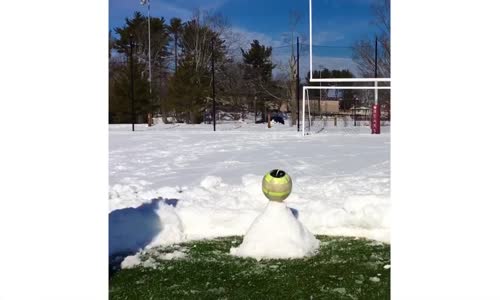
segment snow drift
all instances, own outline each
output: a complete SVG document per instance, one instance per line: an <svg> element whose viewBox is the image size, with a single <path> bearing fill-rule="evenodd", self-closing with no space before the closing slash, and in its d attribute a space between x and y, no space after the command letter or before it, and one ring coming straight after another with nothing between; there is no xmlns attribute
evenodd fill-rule
<svg viewBox="0 0 500 300"><path fill-rule="evenodd" d="M109 254L112 255L118 253L134 253L143 249L149 248L160 245L166 245L180 242L184 240L184 236L182 224L174 209L173 204L175 202L164 199L155 199L148 203L145 203L136 208L128 208L116 210L109 214Z"/></svg>
<svg viewBox="0 0 500 300"><path fill-rule="evenodd" d="M264 212L269 202L261 191L262 176L271 169L283 169L293 178L294 191L286 200L287 206L294 211L295 218L313 234L352 236L368 238L390 243L390 128L383 126L381 135L371 135L369 127L356 127L356 132L339 127L303 138L294 127L278 126L268 129L266 124L240 124L222 124L215 133L209 124L188 125L183 123L175 128L171 125L138 126L133 134L128 125L110 125L109 138L109 197L110 255L120 252L134 252L150 247L189 240L236 235L245 235L256 218Z"/></svg>

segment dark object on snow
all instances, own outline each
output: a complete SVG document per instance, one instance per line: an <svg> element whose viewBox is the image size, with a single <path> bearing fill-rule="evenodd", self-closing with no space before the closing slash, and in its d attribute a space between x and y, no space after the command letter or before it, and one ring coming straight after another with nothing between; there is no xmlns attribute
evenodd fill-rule
<svg viewBox="0 0 500 300"><path fill-rule="evenodd" d="M284 124L284 120L283 117L275 115L276 116L271 117L271 121L276 121L274 122L279 123Z"/></svg>

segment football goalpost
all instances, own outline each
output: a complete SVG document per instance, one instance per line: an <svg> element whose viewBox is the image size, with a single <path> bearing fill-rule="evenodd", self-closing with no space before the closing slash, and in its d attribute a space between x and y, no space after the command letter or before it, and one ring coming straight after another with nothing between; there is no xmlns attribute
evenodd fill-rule
<svg viewBox="0 0 500 300"><path fill-rule="evenodd" d="M338 84L347 83L370 83L373 85L349 86L303 86L302 93L302 135L306 136L306 128L308 124L310 130L311 124L309 90L341 90L374 89L374 103L372 106L371 120L370 125L372 130L372 134L380 134L380 108L378 104L378 90L383 89L391 89L391 86L378 86L379 82L391 83L391 78L379 78L375 77L371 78L313 78L313 53L312 24L312 4L313 0L309 0L309 71L310 77L309 82L322 83L340 83ZM308 121L306 125L306 114L308 117ZM308 108L306 112L306 103Z"/></svg>

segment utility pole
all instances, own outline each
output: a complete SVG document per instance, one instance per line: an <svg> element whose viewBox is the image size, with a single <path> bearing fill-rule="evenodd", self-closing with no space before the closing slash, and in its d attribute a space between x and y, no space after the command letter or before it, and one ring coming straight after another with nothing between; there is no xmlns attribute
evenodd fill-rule
<svg viewBox="0 0 500 300"><path fill-rule="evenodd" d="M148 7L148 47L149 75L149 79L148 77L149 85L150 106L150 114L148 114L148 126L151 126L152 122L153 112L152 88L152 80L151 59L151 40L150 19L150 0L141 0L141 4L143 5L147 3Z"/></svg>
<svg viewBox="0 0 500 300"><path fill-rule="evenodd" d="M213 124L214 131L216 131L216 121L215 119L216 115L216 111L215 92L215 53L214 51L215 37L212 37L211 49L212 51L211 63L212 71L212 90L213 106L213 110L212 114Z"/></svg>
<svg viewBox="0 0 500 300"><path fill-rule="evenodd" d="M129 57L130 63L130 94L131 100L132 120L132 131L135 131L135 116L134 97L134 85L133 66L133 40L132 42L133 36L131 35L129 36L130 48L130 53Z"/></svg>
<svg viewBox="0 0 500 300"><path fill-rule="evenodd" d="M297 37L297 44L296 48L297 56L296 78L296 92L297 112L297 130L299 133L300 129L300 105L299 101L300 85L299 66L299 37Z"/></svg>

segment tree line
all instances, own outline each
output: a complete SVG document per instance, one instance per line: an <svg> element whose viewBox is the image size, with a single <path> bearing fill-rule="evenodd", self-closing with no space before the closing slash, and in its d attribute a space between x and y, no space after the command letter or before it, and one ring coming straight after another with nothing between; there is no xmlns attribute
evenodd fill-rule
<svg viewBox="0 0 500 300"><path fill-rule="evenodd" d="M212 107L212 60L214 66L217 109L228 111L239 112L243 115L249 112L254 112L262 117L284 105L291 111L293 125L296 120L296 84L297 58L292 46L287 65L278 72L272 58L273 48L255 40L243 49L231 29L226 19L221 15L197 11L189 21L173 18L167 21L162 17L151 17L151 82L149 76L148 18L136 11L131 18L126 18L123 26L114 29L109 35L109 105L110 123L128 123L132 121L131 104L131 79L133 79L135 122L145 122L149 114L163 117L164 121L172 119L189 123L199 123L211 115ZM367 59L370 49L361 44L354 58L362 70L369 71L370 67ZM354 77L350 71L324 69L316 72L322 72L321 77ZM352 92L347 92L343 95L348 100L355 96ZM389 65L379 67L385 77ZM312 91L311 97L319 96L319 91ZM309 84L309 73L302 84ZM390 63L386 56L381 56L385 62ZM320 74L313 73L314 78L319 78ZM350 102L345 100L344 105L348 106Z"/></svg>

